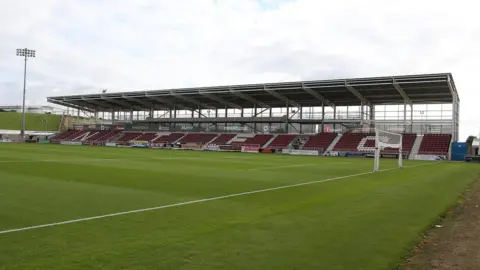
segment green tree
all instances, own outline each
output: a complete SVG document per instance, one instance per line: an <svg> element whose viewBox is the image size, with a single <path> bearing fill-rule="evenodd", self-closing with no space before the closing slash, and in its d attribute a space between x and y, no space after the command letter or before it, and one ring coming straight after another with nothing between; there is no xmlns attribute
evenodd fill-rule
<svg viewBox="0 0 480 270"><path fill-rule="evenodd" d="M472 155L473 151L473 147L472 146L474 140L478 138L477 137L472 135L471 135L467 138L466 142L467 146L467 154Z"/></svg>

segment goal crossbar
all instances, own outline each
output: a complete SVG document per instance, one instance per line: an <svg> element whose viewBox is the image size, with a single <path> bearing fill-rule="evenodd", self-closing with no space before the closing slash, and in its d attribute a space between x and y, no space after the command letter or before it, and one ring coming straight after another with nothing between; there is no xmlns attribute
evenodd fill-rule
<svg viewBox="0 0 480 270"><path fill-rule="evenodd" d="M375 141L374 164L374 172L379 171L381 151L387 148L398 149L398 168L402 168L403 164L402 159L403 159L402 154L403 156L402 149L403 139L403 135L399 133L396 133L375 129Z"/></svg>

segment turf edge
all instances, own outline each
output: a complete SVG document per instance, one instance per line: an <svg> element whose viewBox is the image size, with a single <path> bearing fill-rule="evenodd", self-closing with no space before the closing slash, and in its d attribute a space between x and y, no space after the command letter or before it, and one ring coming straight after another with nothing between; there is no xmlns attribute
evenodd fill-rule
<svg viewBox="0 0 480 270"><path fill-rule="evenodd" d="M405 254L400 260L393 268L393 270L399 270L404 269L408 264L413 256L425 246L428 244L427 237L432 230L436 228L434 226L442 224L447 217L451 217L456 215L461 214L463 208L465 200L469 197L470 193L473 192L472 187L477 181L480 181L480 173L475 180L469 183L455 201L450 205L427 225L418 235L405 250Z"/></svg>

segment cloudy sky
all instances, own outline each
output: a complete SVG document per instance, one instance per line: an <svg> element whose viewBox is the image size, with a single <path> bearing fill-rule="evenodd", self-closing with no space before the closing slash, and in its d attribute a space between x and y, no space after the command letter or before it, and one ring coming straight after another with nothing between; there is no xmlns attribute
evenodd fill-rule
<svg viewBox="0 0 480 270"><path fill-rule="evenodd" d="M476 1L412 0L395 1L369 0L179 0L0 0L0 105L21 104L23 61L14 55L17 47L35 48L38 56L29 62L28 104L46 104L46 96L88 93L98 93L100 88L108 88L110 92L117 91L282 81L446 72L452 72L460 95L461 103L461 138L471 134L477 134L480 127L480 95L475 81L480 70L480 22Z"/></svg>

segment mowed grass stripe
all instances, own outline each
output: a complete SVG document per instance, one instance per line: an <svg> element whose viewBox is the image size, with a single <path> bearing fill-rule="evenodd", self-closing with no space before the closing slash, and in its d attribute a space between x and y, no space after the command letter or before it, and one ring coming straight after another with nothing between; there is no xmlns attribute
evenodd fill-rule
<svg viewBox="0 0 480 270"><path fill-rule="evenodd" d="M454 202L463 189L478 174L478 167L460 163L435 165L366 175L337 181L261 193L251 196L241 196L191 205L111 218L9 234L0 236L0 267L26 269L63 269L67 268L98 269L327 269L391 269L406 253L420 232L442 211ZM179 177L176 182L158 182L157 189L150 190L140 187L148 182L138 181L138 189L120 184L131 181L124 171L116 175L119 185L111 182L107 185L67 180L69 170L71 175L94 175L85 172L85 167L73 165L67 169L63 180L48 177L48 171L37 170L35 176L22 173L24 166L5 173L6 167L0 165L0 185L6 183L1 178L5 175L16 178L6 182L26 181L25 187L19 184L12 191L19 194L28 185L27 180L44 186L62 184L64 188L39 190L38 195L31 189L34 198L47 197L54 199L58 191L65 193L55 210L68 214L72 211L67 202L69 192L94 197L95 203L85 205L86 209L97 204L101 210L103 200L121 200L120 191L125 191L124 206L136 204L143 192L161 197L169 193L175 200L182 194L193 194L197 199L212 191L228 193L226 189L246 183L259 186L266 183L249 180L271 177L271 185L287 182L295 183L328 175L341 175L347 171L371 171L373 159L311 158L239 154L243 158L255 160L257 165L268 164L301 164L319 161L319 166L249 172L238 168L238 163L217 163L224 176L212 182ZM84 149L92 151L92 159L103 149L112 154L125 153L125 160L132 158L128 151L135 152L144 151L146 157L174 151L159 151L78 147L58 147L64 149ZM217 156L222 160L233 153L211 153L189 152L193 155ZM114 168L99 170L95 180L101 183ZM31 201L27 195L12 203L28 208ZM119 196L108 196L108 192L91 192L95 188L117 190ZM169 163L181 170L188 171L190 167L181 161ZM382 160L382 168L394 168L396 161ZM10 217L22 218L23 212L8 212ZM200 179L204 171L190 171L191 175ZM195 189L202 184L209 187L194 193ZM76 210L84 213L80 199ZM33 152L45 147L28 146ZM8 210L0 203L0 215ZM188 152L175 152L175 155L188 156ZM94 171L102 166L87 164ZM131 166L135 163L124 161L123 166ZM53 168L63 167L63 163L56 163ZM347 160L350 164L333 164ZM157 166L155 162L145 162L152 166ZM420 164L406 161L408 165ZM0 224L6 220L0 217ZM131 170L142 174L141 170ZM220 182L231 183L224 186Z"/></svg>
<svg viewBox="0 0 480 270"><path fill-rule="evenodd" d="M193 204L202 203L236 197L250 195L260 193L280 190L315 184L344 179L372 174L372 172L365 172L356 174L336 177L332 178L306 182L283 186L269 188L238 193L223 195L221 196L181 202L177 203L146 208L132 210L121 212L107 214L98 216L94 216L45 224L31 226L4 230L0 231L0 234L5 234L10 233L57 226L80 222L119 216L152 211L157 210L190 205ZM423 163L411 167L416 167L437 164L435 163ZM394 169L386 169L378 171L381 172L390 171Z"/></svg>

